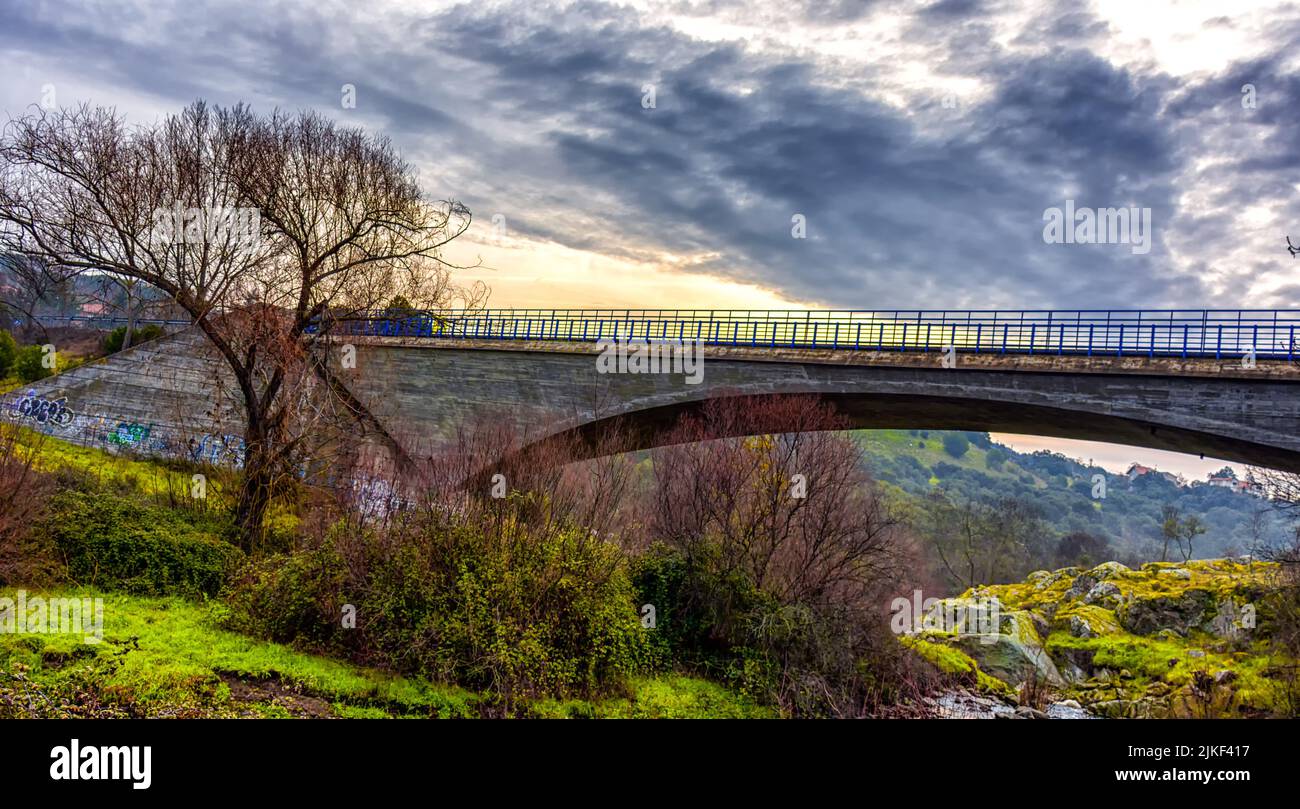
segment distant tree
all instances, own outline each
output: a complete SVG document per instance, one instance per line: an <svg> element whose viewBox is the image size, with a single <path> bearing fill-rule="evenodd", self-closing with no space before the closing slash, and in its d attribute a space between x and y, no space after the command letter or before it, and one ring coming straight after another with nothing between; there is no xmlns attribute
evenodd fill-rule
<svg viewBox="0 0 1300 809"><path fill-rule="evenodd" d="M1040 542L1047 533L1039 511L1026 501L1015 498L1004 498L990 502L950 499L945 492L934 492L928 502L927 519L922 529L930 538L944 573L961 589L983 584L1004 583L1020 577L1045 561Z"/></svg>
<svg viewBox="0 0 1300 809"><path fill-rule="evenodd" d="M1162 508L1161 520L1162 550L1161 562L1168 560L1168 546L1171 541L1177 543L1180 537L1181 519L1181 512L1176 506L1167 505Z"/></svg>
<svg viewBox="0 0 1300 809"><path fill-rule="evenodd" d="M1196 537L1206 533L1208 529L1204 522L1197 515L1189 515L1182 522L1179 528L1180 549L1182 549L1184 561L1189 561L1193 553L1193 543Z"/></svg>
<svg viewBox="0 0 1300 809"><path fill-rule="evenodd" d="M1007 460L1007 455L1002 449L996 447L989 449L985 457L985 464L988 469L994 471L1000 470L1002 466Z"/></svg>
<svg viewBox="0 0 1300 809"><path fill-rule="evenodd" d="M947 433L943 439L943 446L945 451L951 456L955 458L961 458L969 451L970 443L966 436L960 433Z"/></svg>
<svg viewBox="0 0 1300 809"><path fill-rule="evenodd" d="M1086 532L1073 532L1061 538L1057 546L1055 560L1057 567L1064 567L1076 565L1083 567L1091 567L1105 560L1109 555L1109 544L1106 539Z"/></svg>
<svg viewBox="0 0 1300 809"><path fill-rule="evenodd" d="M1206 533L1208 528L1204 521L1196 514L1183 517L1178 507L1167 505L1162 508L1161 532L1163 541L1162 561L1167 561L1168 556L1167 551L1170 541L1174 542L1183 557L1184 561L1189 561L1194 551L1193 546L1196 537Z"/></svg>
<svg viewBox="0 0 1300 809"><path fill-rule="evenodd" d="M406 296L400 294L393 297L389 302L386 308L390 312L409 312L415 309Z"/></svg>
<svg viewBox="0 0 1300 809"><path fill-rule="evenodd" d="M131 323L114 329L105 337L103 345L106 354L113 354L130 347L133 339L136 344L162 337L165 331L158 324L147 324L142 327L132 329Z"/></svg>

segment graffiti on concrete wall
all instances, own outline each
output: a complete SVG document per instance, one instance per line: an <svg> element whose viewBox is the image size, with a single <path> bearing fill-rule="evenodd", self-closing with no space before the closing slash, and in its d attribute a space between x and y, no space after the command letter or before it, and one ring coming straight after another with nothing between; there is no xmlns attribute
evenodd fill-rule
<svg viewBox="0 0 1300 809"><path fill-rule="evenodd" d="M121 420L105 414L78 414L69 405L66 397L51 399L37 394L35 390L30 390L12 400L5 406L0 406L0 417L29 424L34 428L46 431L58 429L60 436L79 444L103 447L107 449L186 457L199 463L240 468L245 464L246 445L243 437L237 434L207 433L187 439L155 424Z"/></svg>
<svg viewBox="0 0 1300 809"><path fill-rule="evenodd" d="M119 422L115 429L107 433L104 440L108 443L131 448L142 448L149 437L151 432L151 426L134 423Z"/></svg>
<svg viewBox="0 0 1300 809"><path fill-rule="evenodd" d="M33 421L42 426L66 427L72 423L75 414L67 405L66 396L53 400L37 396L34 390L29 390L27 394L18 399L15 406L19 418Z"/></svg>
<svg viewBox="0 0 1300 809"><path fill-rule="evenodd" d="M197 439L189 439L189 455L193 461L215 465L228 465L241 468L244 464L245 442L241 436L230 434L222 435L206 434Z"/></svg>

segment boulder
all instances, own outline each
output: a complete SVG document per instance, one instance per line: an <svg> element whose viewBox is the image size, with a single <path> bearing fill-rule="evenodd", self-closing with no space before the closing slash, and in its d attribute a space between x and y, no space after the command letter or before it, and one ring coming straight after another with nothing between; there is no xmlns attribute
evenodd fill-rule
<svg viewBox="0 0 1300 809"><path fill-rule="evenodd" d="M1087 593L1100 581L1089 573L1083 573L1076 578L1064 594L1064 600L1072 600L1077 599L1083 596Z"/></svg>
<svg viewBox="0 0 1300 809"><path fill-rule="evenodd" d="M1100 581L1090 589L1083 597L1083 603L1091 605L1096 604L1111 609L1119 607L1124 601L1123 595L1118 586L1109 581Z"/></svg>
<svg viewBox="0 0 1300 809"><path fill-rule="evenodd" d="M1123 564L1115 561L1109 561L1096 566L1087 573L1098 581L1104 581L1113 577L1132 572L1130 568Z"/></svg>
<svg viewBox="0 0 1300 809"><path fill-rule="evenodd" d="M1218 603L1218 609L1205 623L1202 628L1209 633L1221 638L1235 640L1246 634L1246 630L1242 626L1240 620L1241 610L1233 598L1225 598Z"/></svg>
<svg viewBox="0 0 1300 809"><path fill-rule="evenodd" d="M1121 626L1129 632L1139 635L1151 635L1165 629L1171 629L1183 635L1192 629L1200 626L1214 610L1215 599L1212 593L1203 589L1194 588L1172 595L1141 599L1135 598L1124 603L1116 612Z"/></svg>
<svg viewBox="0 0 1300 809"><path fill-rule="evenodd" d="M1058 669L1044 649L1031 615L1022 610L1004 614L999 633L961 634L954 639L955 644L976 661L983 672L1014 686L1020 685L1032 675L1043 679L1055 686L1063 686L1065 682Z"/></svg>
<svg viewBox="0 0 1300 809"><path fill-rule="evenodd" d="M1064 617L1056 622L1056 627L1066 629L1073 637L1084 638L1092 638L1115 634L1122 631L1113 611L1099 606L1087 605L1072 607L1068 615L1068 619Z"/></svg>

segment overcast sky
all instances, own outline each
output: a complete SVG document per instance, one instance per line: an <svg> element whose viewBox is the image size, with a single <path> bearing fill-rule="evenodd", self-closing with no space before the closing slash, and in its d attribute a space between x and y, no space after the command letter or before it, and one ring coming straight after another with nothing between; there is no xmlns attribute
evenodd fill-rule
<svg viewBox="0 0 1300 809"><path fill-rule="evenodd" d="M1300 307L1300 262L1286 255L1284 237L1300 237L1300 11L1295 3L1138 1L1046 2L785 0L634 3L227 2L113 3L0 1L0 110L11 116L45 100L110 104L134 121L151 121L199 97L221 104L247 100L260 110L311 108L389 135L417 167L429 195L464 201L477 220L452 257L483 265L472 273L493 287L493 305L706 308L1253 308ZM1153 232L1149 253L1114 244L1046 244L1043 212L1068 200L1080 207L1150 209ZM1146 451L1056 444L1073 456L1153 459ZM1159 467L1200 476L1214 463L1161 455ZM806 221L806 238L791 237L796 215Z"/></svg>

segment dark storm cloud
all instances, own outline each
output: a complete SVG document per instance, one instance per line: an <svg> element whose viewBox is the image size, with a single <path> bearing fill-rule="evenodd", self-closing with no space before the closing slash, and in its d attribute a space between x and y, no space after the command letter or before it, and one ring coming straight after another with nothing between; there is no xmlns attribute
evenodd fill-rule
<svg viewBox="0 0 1300 809"><path fill-rule="evenodd" d="M1164 299L1167 279L1158 278L1159 246L1143 258L1119 246L1069 247L1042 243L1043 209L1064 203L1061 188L1077 187L1080 206L1140 205L1154 208L1157 222L1170 212L1171 143L1157 118L1161 89L1140 82L1082 51L1001 66L1007 71L991 102L964 112L938 136L927 134L904 112L864 98L857 90L824 86L807 63L749 59L737 47L685 43L669 32L607 17L604 23L565 31L569 54L603 53L581 59L582 69L555 75L562 58L554 31L496 18L448 19L440 27L444 45L463 56L485 39L498 43L485 56L497 70L491 95L518 94L515 109L559 115L574 129L546 136L567 172L584 186L623 203L602 234L583 233L582 244L615 250L631 241L649 248L720 253L705 269L778 287L789 294L842 306L1109 303ZM916 98L919 114L929 120L956 119L936 98ZM640 83L655 77L656 108L641 109ZM528 221L527 228L572 243L554 223ZM809 239L791 239L791 216L807 217Z"/></svg>
<svg viewBox="0 0 1300 809"><path fill-rule="evenodd" d="M252 96L288 107L316 106L349 120L337 101L342 82L358 86L358 121L382 129L437 181L444 171L481 220L503 212L515 232L615 255L645 258L666 253L712 256L699 269L772 287L789 296L845 307L905 306L1072 307L1194 305L1206 300L1199 267L1177 267L1162 241L1171 222L1195 227L1208 248L1233 236L1222 214L1179 210L1177 185L1198 142L1196 128L1221 116L1251 75L1266 95L1294 98L1300 89L1275 59L1237 68L1204 87L1183 87L1164 75L1125 72L1087 50L1108 25L1078 9L1042 13L1015 38L1043 55L1005 52L995 43L986 3L947 1L918 6L902 45L923 47L939 73L975 78L989 91L951 107L933 93L916 93L901 110L862 91L878 79L869 66L838 77L805 56L688 38L655 16L596 1L556 9L473 5L375 20L329 2L293 12L218 4L175 7L165 26L127 36L94 6L45 18L22 8L11 11L0 38L5 53L36 53L69 69L94 69L98 80L178 106L200 94L223 103ZM1080 207L1150 206L1157 230L1150 254L1135 255L1124 245L1048 245L1042 239L1044 208L1062 205L1068 191ZM1260 147L1219 171L1227 204L1241 204L1239 178L1293 170L1300 153L1299 105L1263 107L1253 125ZM790 14L832 23L863 19L873 3L767 7L764 20ZM696 14L739 14L738 6L722 1L678 7ZM808 239L791 239L791 217L807 217ZM654 88L655 108L641 106L646 84Z"/></svg>

